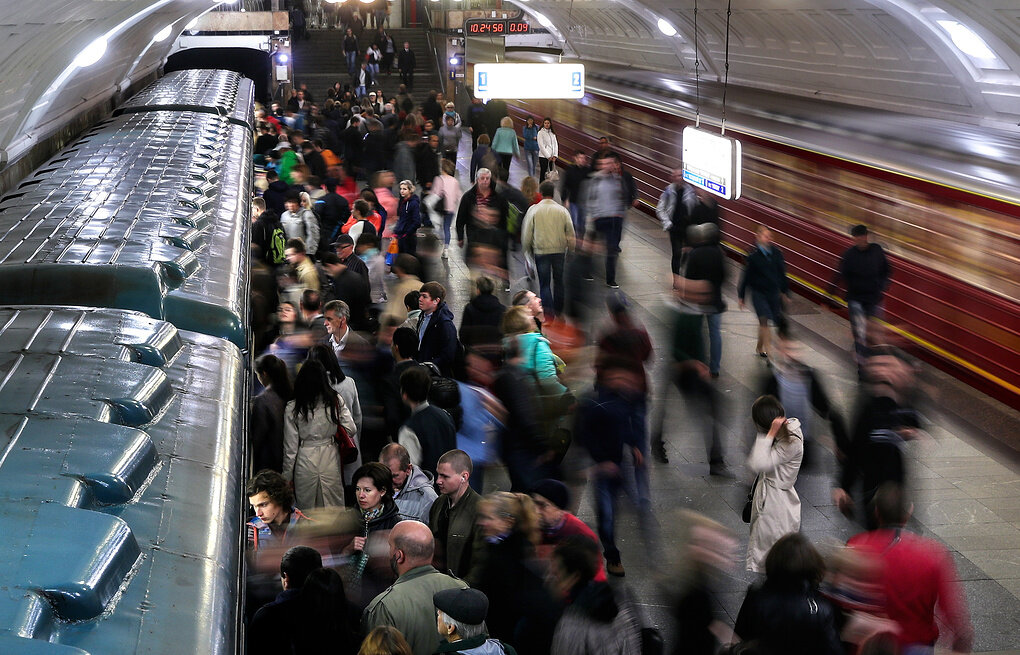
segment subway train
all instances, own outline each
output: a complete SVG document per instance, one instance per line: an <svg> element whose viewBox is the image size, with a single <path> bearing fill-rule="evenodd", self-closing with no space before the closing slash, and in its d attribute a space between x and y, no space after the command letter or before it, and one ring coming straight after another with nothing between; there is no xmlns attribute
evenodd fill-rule
<svg viewBox="0 0 1020 655"><path fill-rule="evenodd" d="M6 564L0 576L0 653L133 653L236 653L241 637L244 454L247 414L248 290L253 92L251 81L228 71L195 70L172 73L150 85L51 159L0 200L0 515L0 551Z"/></svg>
<svg viewBox="0 0 1020 655"><path fill-rule="evenodd" d="M852 244L848 229L857 223L867 224L888 253L894 274L886 297L885 320L889 337L915 354L1013 407L1020 407L1020 233L1020 197L980 190L980 180L959 172L956 185L898 171L851 151L838 156L801 145L791 145L780 131L790 126L773 120L771 134L743 129L739 122L728 123L726 133L741 140L743 152L743 196L737 201L719 201L724 248L738 260L753 246L755 226L766 223L785 253L791 282L800 293L823 304L839 304L829 289L842 252ZM609 73L592 75L584 100L524 100L510 103L510 111L519 128L527 117L554 117L562 163L568 164L576 151L593 152L599 136L608 135L639 188L640 208L653 218L657 199L669 182L671 169L681 162L681 130L692 124L662 84L642 85L642 72L618 67ZM925 160L940 155L934 148L921 154ZM856 141L863 152L865 138Z"/></svg>

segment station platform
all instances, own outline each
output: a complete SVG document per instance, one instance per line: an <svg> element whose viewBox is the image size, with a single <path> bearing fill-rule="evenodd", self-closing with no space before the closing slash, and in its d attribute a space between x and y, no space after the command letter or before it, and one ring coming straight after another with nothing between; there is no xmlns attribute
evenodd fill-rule
<svg viewBox="0 0 1020 655"><path fill-rule="evenodd" d="M1014 452L995 436L1020 433L1020 413L923 363L920 381L929 399L920 407L930 438L907 445L908 488L915 507L910 529L943 542L953 555L975 629L974 652L1020 654L1020 465ZM654 220L633 209L625 222L618 276L621 291L631 300L632 314L646 326L655 347L654 364L649 371L655 392L648 415L653 416L660 403L666 408L664 430L669 463L651 462L651 496L666 560L677 535L676 512L684 508L697 511L731 528L740 543L735 570L722 582L716 616L732 627L749 584L757 578L742 567L749 532L740 515L752 477L743 465L755 433L749 414L765 364L755 353L757 321L752 311L738 311L735 289L741 267L732 261L723 294L729 308L722 318L723 349L721 375L715 382L723 398L719 429L734 479L710 477L699 417L687 411L676 389L657 384L669 359L669 339L672 311L666 303L671 282L669 240ZM849 322L798 296L788 311L797 337L807 346L806 360L821 377L836 405L848 419L858 386ZM810 466L803 468L796 486L802 502L802 531L818 546L841 544L863 529L843 516L830 500L835 458L816 420L820 446ZM626 575L622 580L639 598L649 622L662 629L671 653L669 610L660 597L667 562L655 560L642 541L635 512L626 498L620 499L616 529ZM449 303L459 325L460 312L469 298L469 273L454 239L444 266ZM580 487L578 515L592 526L596 525L591 484ZM458 172L463 190L469 189L470 140L465 136L458 158ZM520 251L511 256L511 279L519 282L525 273ZM515 158L509 183L518 187L526 172ZM605 320L604 303L592 303L595 325ZM575 379L589 389L593 375L575 372ZM608 290L597 272L593 284L601 294Z"/></svg>

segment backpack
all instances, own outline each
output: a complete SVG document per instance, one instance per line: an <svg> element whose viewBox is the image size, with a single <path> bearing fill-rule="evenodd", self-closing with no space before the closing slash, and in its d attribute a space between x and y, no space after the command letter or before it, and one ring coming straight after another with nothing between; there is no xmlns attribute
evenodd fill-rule
<svg viewBox="0 0 1020 655"><path fill-rule="evenodd" d="M460 390L455 380L442 376L437 366L429 361L422 364L429 370L432 381L428 396L428 402L446 411L453 419L456 430L460 431L463 421L463 411L460 405L461 401Z"/></svg>
<svg viewBox="0 0 1020 655"><path fill-rule="evenodd" d="M271 229L268 247L267 259L271 265L280 265L284 263L285 259L285 252L286 236L281 223L276 223Z"/></svg>

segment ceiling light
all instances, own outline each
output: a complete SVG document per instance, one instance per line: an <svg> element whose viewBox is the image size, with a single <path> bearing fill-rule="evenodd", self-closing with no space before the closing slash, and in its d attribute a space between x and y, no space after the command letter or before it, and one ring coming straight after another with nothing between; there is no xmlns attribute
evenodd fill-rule
<svg viewBox="0 0 1020 655"><path fill-rule="evenodd" d="M938 20L937 22L949 35L956 46L967 55L981 60L994 60L998 58L979 35L968 27L955 20Z"/></svg>
<svg viewBox="0 0 1020 655"><path fill-rule="evenodd" d="M194 27L197 23L200 17L196 17L189 21L185 27L186 30L189 30Z"/></svg>
<svg viewBox="0 0 1020 655"><path fill-rule="evenodd" d="M533 14L540 24L547 28L552 28L553 24L545 15L539 12L534 12Z"/></svg>
<svg viewBox="0 0 1020 655"><path fill-rule="evenodd" d="M162 29L154 35L153 40L155 42L161 42L165 40L170 36L172 29L172 25L168 24Z"/></svg>
<svg viewBox="0 0 1020 655"><path fill-rule="evenodd" d="M660 32L666 36L671 37L676 35L677 31L675 27L663 18L659 18L657 22L657 26Z"/></svg>
<svg viewBox="0 0 1020 655"><path fill-rule="evenodd" d="M100 37L95 40L79 53L74 60L74 65L80 68L87 67L92 65L99 61L105 53L107 49L108 43L106 37Z"/></svg>

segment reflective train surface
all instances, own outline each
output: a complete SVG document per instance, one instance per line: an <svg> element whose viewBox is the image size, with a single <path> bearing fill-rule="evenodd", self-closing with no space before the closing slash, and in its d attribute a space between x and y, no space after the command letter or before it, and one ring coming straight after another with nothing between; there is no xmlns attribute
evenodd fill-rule
<svg viewBox="0 0 1020 655"><path fill-rule="evenodd" d="M1020 197L1014 184L990 184L1009 172L1010 161L999 161L995 170L982 168L987 161L956 166L947 155L949 176L912 172L869 157L877 149L866 134L845 139L859 154L839 148L831 155L804 139L792 144L796 126L770 115L750 130L737 119L727 125L726 133L741 139L743 150L743 196L737 201L720 201L724 247L736 258L753 247L755 226L768 224L785 254L791 281L802 294L822 302L831 302L830 286L843 251L850 246L849 227L864 222L889 254L894 273L886 298L885 321L892 338L918 355L1014 407L1020 407L1020 222ZM681 130L694 122L681 116L689 107L675 100L661 79L643 85L643 71L609 67L609 73L593 74L584 100L525 100L510 103L510 113L520 125L529 114L537 119L554 117L563 164L569 163L575 152L593 152L599 136L607 135L638 185L642 210L654 217L655 204L681 160ZM901 150L905 157L931 165L951 147L947 138L943 149ZM836 124L842 117L829 117Z"/></svg>
<svg viewBox="0 0 1020 655"><path fill-rule="evenodd" d="M227 71L197 70L170 74L152 84L37 170L0 201L0 519L5 527L0 532L0 653L234 653L239 643L240 565L247 380L248 288L253 90L249 80Z"/></svg>

